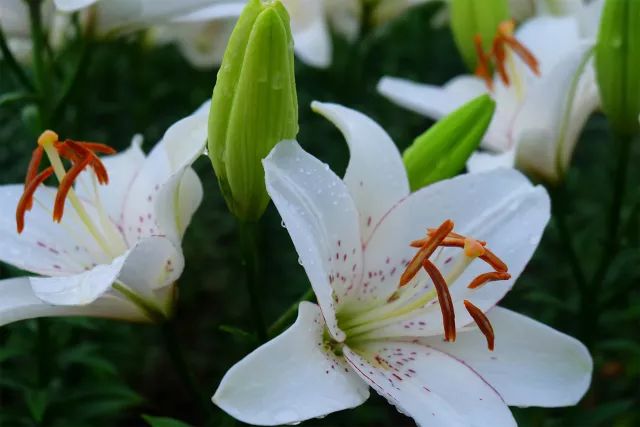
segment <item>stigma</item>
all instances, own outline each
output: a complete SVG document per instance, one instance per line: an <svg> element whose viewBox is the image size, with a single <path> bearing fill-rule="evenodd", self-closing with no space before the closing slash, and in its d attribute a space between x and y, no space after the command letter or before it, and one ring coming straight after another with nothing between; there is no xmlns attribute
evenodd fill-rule
<svg viewBox="0 0 640 427"><path fill-rule="evenodd" d="M475 259L479 259L489 266L492 271L478 275L467 285L468 289L474 290L494 281L508 280L512 277L508 272L508 266L489 249L486 242L469 237L453 232L454 224L452 220L446 220L438 228L428 229L426 237L411 242L410 246L419 249L407 266L400 279L398 287L399 290L412 281L419 271L424 270L433 284L442 315L445 341L453 342L456 338L456 326L454 306L449 287ZM430 258L440 248L460 248L462 252L462 258L458 268L454 268L447 279ZM480 330L485 335L489 350L493 351L495 339L493 329L489 320L483 311L465 299L464 304L465 308ZM392 298L398 299L397 292Z"/></svg>
<svg viewBox="0 0 640 427"><path fill-rule="evenodd" d="M61 222L64 212L65 202L68 198L77 209L83 210L72 188L80 173L86 170L92 170L98 184L105 185L109 182L108 172L97 154L116 154L115 150L105 144L67 139L61 141L57 133L47 129L39 137L28 167L25 179L24 190L16 208L16 220L17 232L20 233L24 230L26 213L32 209L36 190L41 185L51 176L55 174L59 182L58 189L53 208L53 222ZM50 165L40 172L40 167L45 154L48 158ZM69 162L70 168L66 169L63 160Z"/></svg>
<svg viewBox="0 0 640 427"><path fill-rule="evenodd" d="M484 80L489 90L493 90L493 82L491 70L494 67L505 86L510 86L512 80L508 68L509 61L511 61L511 53L516 54L535 75L540 75L539 63L537 59L527 47L514 37L515 24L513 20L507 20L499 24L490 48L488 52L484 52L482 36L478 33L474 38L474 43L478 60L478 64L475 71L476 75ZM512 66L511 74L516 73Z"/></svg>

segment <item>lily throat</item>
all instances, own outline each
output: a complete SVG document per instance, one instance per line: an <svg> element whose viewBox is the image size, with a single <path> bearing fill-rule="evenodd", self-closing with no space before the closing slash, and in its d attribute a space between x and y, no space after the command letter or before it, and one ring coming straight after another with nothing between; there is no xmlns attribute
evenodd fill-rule
<svg viewBox="0 0 640 427"><path fill-rule="evenodd" d="M345 343L351 344L355 342L384 338L384 329L410 319L421 324L427 324L420 320L421 315L432 312L437 304L441 312L444 339L451 342L455 341L457 330L454 303L450 289L461 277L472 263L477 260L483 261L492 270L478 275L465 286L471 293L491 282L511 279L507 265L487 247L487 243L453 232L454 224L452 220L446 220L437 228L428 229L425 237L409 242L410 246L417 249L413 258L408 261L395 290L384 302L366 310L355 312L338 312L338 325L346 334ZM493 329L485 314L468 299L464 299L462 303L469 315L486 337L488 348L493 351L494 343ZM457 247L461 252L442 260L443 250Z"/></svg>

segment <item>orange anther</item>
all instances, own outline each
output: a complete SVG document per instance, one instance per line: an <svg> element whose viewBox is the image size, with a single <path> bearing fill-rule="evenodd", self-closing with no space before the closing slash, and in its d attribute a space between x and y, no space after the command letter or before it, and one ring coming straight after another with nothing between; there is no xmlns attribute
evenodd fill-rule
<svg viewBox="0 0 640 427"><path fill-rule="evenodd" d="M404 286L412 280L421 268L423 261L431 256L448 234L452 231L454 224L451 220L445 220L442 224L426 241L407 266L400 279L399 287Z"/></svg>
<svg viewBox="0 0 640 427"><path fill-rule="evenodd" d="M504 272L508 271L508 266L499 258L492 252L488 249L486 249L484 254L479 258L481 259L493 267L496 271L500 272Z"/></svg>
<svg viewBox="0 0 640 427"><path fill-rule="evenodd" d="M437 293L438 299L442 314L445 337L446 341L454 342L456 338L455 313L451 296L446 282L439 270L432 262L427 259L424 259L422 265L423 267L433 282Z"/></svg>
<svg viewBox="0 0 640 427"><path fill-rule="evenodd" d="M493 90L493 83L490 70L490 63L489 65L490 57L484 53L483 47L482 38L480 34L476 34L474 37L474 44L478 58L478 64L475 71L476 75L484 80L489 90Z"/></svg>
<svg viewBox="0 0 640 427"><path fill-rule="evenodd" d="M495 272L490 272L482 274L473 279L473 280L468 286L469 289L475 289L480 287L491 281L499 281L511 279L511 275L509 273L497 271L493 271Z"/></svg>
<svg viewBox="0 0 640 427"><path fill-rule="evenodd" d="M485 247L476 240L471 238L465 238L464 241L464 252L466 256L470 257L475 258L483 256L486 252Z"/></svg>
<svg viewBox="0 0 640 427"><path fill-rule="evenodd" d="M54 222L60 222L62 218L64 210L64 206L67 195L77 177L91 162L91 157L87 156L81 161L75 164L69 169L60 183L54 204L53 217Z"/></svg>
<svg viewBox="0 0 640 427"><path fill-rule="evenodd" d="M28 167L27 172L25 179L25 187L37 176L39 168L42 158L44 151L43 147L39 144L36 149L33 150L31 159ZM33 203L33 199L30 199L29 203L26 208L29 211L32 207Z"/></svg>
<svg viewBox="0 0 640 427"><path fill-rule="evenodd" d="M466 309L473 319L478 326L480 330L485 336L487 341L488 349L493 352L494 349L495 337L493 329L491 324L489 320L482 310L477 307L467 300L463 300Z"/></svg>
<svg viewBox="0 0 640 427"><path fill-rule="evenodd" d="M26 212L32 208L33 204L33 199L36 189L40 185L53 174L53 167L48 167L37 175L32 178L26 183L24 191L18 203L16 210L16 218L17 232L20 233L24 230L24 221Z"/></svg>

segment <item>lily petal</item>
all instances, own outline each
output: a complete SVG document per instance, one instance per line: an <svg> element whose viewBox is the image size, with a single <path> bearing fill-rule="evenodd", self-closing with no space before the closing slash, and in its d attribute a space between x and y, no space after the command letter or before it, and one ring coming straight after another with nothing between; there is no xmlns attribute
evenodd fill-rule
<svg viewBox="0 0 640 427"><path fill-rule="evenodd" d="M462 298L470 299L475 305L485 310L496 304L510 288L529 260L538 244L550 216L550 203L546 191L541 187L535 187L518 171L506 169L500 169L490 172L464 175L432 185L412 194L390 211L375 232L365 250L365 276L375 291L369 294L371 301L384 302L397 289L399 276L406 262L411 259L416 250L408 245L413 240L424 235L427 228L437 226L447 219L452 219L459 233L487 241L492 251L506 263L512 276L511 280L493 283L476 290L470 290L466 288L473 278L488 269L480 260L474 261L450 288L456 307L456 316L462 319L470 319L462 305ZM382 274L368 274L382 269Z"/></svg>
<svg viewBox="0 0 640 427"><path fill-rule="evenodd" d="M343 303L343 298L352 287L359 282L362 266L362 254L357 210L349 192L342 180L331 171L328 166L306 152L294 141L285 141L278 144L264 161L267 191L275 204L292 239L316 295L329 329L334 337L340 342L345 338L344 334L338 327L335 315L337 303Z"/></svg>
<svg viewBox="0 0 640 427"><path fill-rule="evenodd" d="M541 75L543 76L556 66L566 55L572 52L581 44L578 20L573 16L562 17L548 16L543 16L530 19L526 21L520 26L516 32L516 38L530 50L536 57L539 62ZM527 69L527 72L532 75L531 71Z"/></svg>
<svg viewBox="0 0 640 427"><path fill-rule="evenodd" d="M482 80L474 76L462 75L451 80L443 86L421 84L402 79L390 77L383 77L378 84L377 91L393 102L403 107L436 120L441 118L452 112L474 98L486 93L486 86Z"/></svg>
<svg viewBox="0 0 640 427"><path fill-rule="evenodd" d="M131 145L127 150L115 155L102 157L101 159L109 175L109 185L97 185L93 172L89 170L80 174L76 181L75 189L78 196L90 201L95 205L99 201L111 219L116 224L121 224L125 200L131 185L145 160L145 156L140 147L142 137L137 135L133 139Z"/></svg>
<svg viewBox="0 0 640 427"><path fill-rule="evenodd" d="M143 296L155 301L154 291L172 284L179 278L184 268L184 259L181 249L175 246L171 240L163 237L148 237L138 242L134 248L129 254L118 276L118 281Z"/></svg>
<svg viewBox="0 0 640 427"><path fill-rule="evenodd" d="M133 321L145 321L150 320L130 302L123 298L113 295L106 295L92 304L84 306L63 306L46 304L33 293L28 277L9 279L0 281L0 326L21 320L42 317L73 316L82 316L101 317Z"/></svg>
<svg viewBox="0 0 640 427"><path fill-rule="evenodd" d="M35 295L44 302L51 304L68 306L77 305L87 305L93 302L108 291L118 276L131 250L114 259L111 263L97 265L87 271L77 274L67 276L49 277L30 277L31 286Z"/></svg>
<svg viewBox="0 0 640 427"><path fill-rule="evenodd" d="M350 192L360 214L360 224L363 242L367 241L370 235L385 213L399 201L409 195L410 190L406 171L400 154L396 146L387 133L375 122L366 116L354 110L335 104L312 102L312 109L334 123L344 135L350 150L350 160L343 180Z"/></svg>
<svg viewBox="0 0 640 427"><path fill-rule="evenodd" d="M332 58L332 45L328 26L325 17L324 2L316 0L283 0L291 18L291 28L295 43L294 48L296 54L300 60L309 65L320 68L325 68L330 65Z"/></svg>
<svg viewBox="0 0 640 427"><path fill-rule="evenodd" d="M172 22L179 22L200 23L208 21L223 19L231 19L239 17L239 16L246 5L246 0L238 0L234 1L229 1L219 2L219 4L214 4L184 15L174 19Z"/></svg>
<svg viewBox="0 0 640 427"><path fill-rule="evenodd" d="M19 235L16 230L15 210L23 191L23 185L0 185L0 197L3 201L0 213L0 260L24 270L43 275L56 276L80 273L98 263L109 261L70 205L66 206L61 223L54 223L52 219L52 211L57 190L49 187L40 187L35 194L35 202L31 211L27 212L25 229ZM91 209L88 203L84 208Z"/></svg>
<svg viewBox="0 0 640 427"><path fill-rule="evenodd" d="M60 10L64 12L71 12L79 10L85 8L98 2L100 0L54 0L56 7Z"/></svg>
<svg viewBox="0 0 640 427"><path fill-rule="evenodd" d="M516 426L515 420L499 394L477 373L460 361L436 349L417 344L398 341L382 341L361 345L356 351L348 347L344 348L345 357L363 380L403 413L412 417L419 426L440 427L453 427Z"/></svg>
<svg viewBox="0 0 640 427"><path fill-rule="evenodd" d="M494 307L487 315L493 326L496 338L496 346L493 352L487 351L485 337L477 330L460 333L455 343L445 343L439 338L424 339L424 343L447 353L468 365L488 381L500 394L509 406L561 407L575 405L586 392L589 386L593 367L593 362L586 347L577 340L530 318L500 307Z"/></svg>
<svg viewBox="0 0 640 427"><path fill-rule="evenodd" d="M592 66L586 64L591 54L590 44L583 44L561 60L533 87L514 124L514 137L518 141L517 162L520 167L534 174L548 179L553 182L562 176L569 163L580 132L589 116L596 110L599 104L599 97Z"/></svg>
<svg viewBox="0 0 640 427"><path fill-rule="evenodd" d="M145 160L130 189L123 210L123 230L130 245L142 238L157 235L166 235L179 245L181 234L200 200L202 191L200 182L192 176L182 185L184 172L203 151L206 141L208 117L208 109L205 104L198 112L179 121L169 128L160 143L157 144ZM175 192L184 190L188 193L184 195ZM176 220L168 220L172 215ZM180 205L185 202L187 206Z"/></svg>
<svg viewBox="0 0 640 427"><path fill-rule="evenodd" d="M184 261L181 251L175 247L169 239L158 237L150 237L138 241L135 246L108 264L101 264L79 274L55 277L31 277L30 281L35 295L43 301L54 305L86 305L95 301L111 289L112 284L117 281L128 287L144 297L153 298L153 290L172 284L180 275L184 266Z"/></svg>
<svg viewBox="0 0 640 427"><path fill-rule="evenodd" d="M499 168L513 168L515 164L515 159L516 153L514 147L502 153L478 152L473 153L471 157L468 160L466 166L470 173L475 173L488 171Z"/></svg>
<svg viewBox="0 0 640 427"><path fill-rule="evenodd" d="M276 338L263 345L232 367L226 374L212 399L218 406L238 420L255 425L270 425L291 424L337 411L358 406L369 397L368 386L349 369L344 361L336 356L323 342L324 322L319 307L314 304L304 302L300 305L298 318L293 326Z"/></svg>

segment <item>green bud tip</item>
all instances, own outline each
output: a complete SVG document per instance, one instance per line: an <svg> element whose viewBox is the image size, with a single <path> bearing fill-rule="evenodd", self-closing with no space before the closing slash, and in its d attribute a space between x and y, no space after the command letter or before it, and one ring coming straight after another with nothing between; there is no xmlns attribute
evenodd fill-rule
<svg viewBox="0 0 640 427"><path fill-rule="evenodd" d="M638 118L640 111L640 0L607 0L603 10L595 52L595 64L603 111L607 115L614 132L630 135L639 131Z"/></svg>
<svg viewBox="0 0 640 427"><path fill-rule="evenodd" d="M288 13L279 0L266 2L250 0L244 9L229 40L213 92L209 123L208 141L209 155L227 204L232 213L243 221L255 221L262 215L269 201L264 182L264 173L261 161L279 141L296 138L298 130L298 109L294 70L293 44Z"/></svg>
<svg viewBox="0 0 640 427"><path fill-rule="evenodd" d="M427 131L415 139L412 145L406 149L403 155L403 159L408 175L412 192L432 183L452 177L462 171L468 159L480 143L492 119L496 106L495 102L490 96L485 94L469 102L440 120Z"/></svg>

